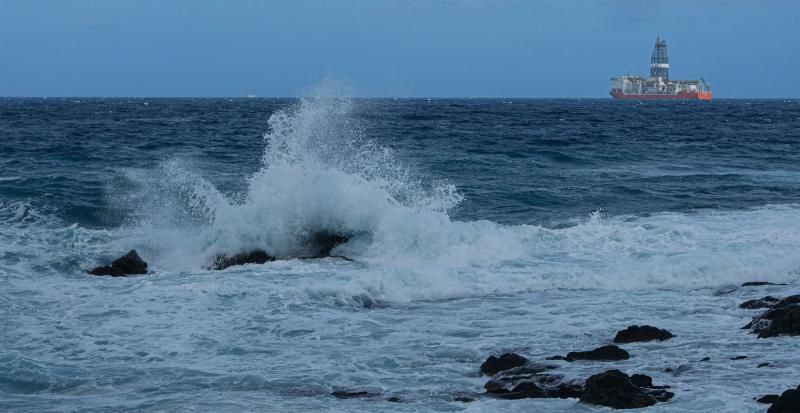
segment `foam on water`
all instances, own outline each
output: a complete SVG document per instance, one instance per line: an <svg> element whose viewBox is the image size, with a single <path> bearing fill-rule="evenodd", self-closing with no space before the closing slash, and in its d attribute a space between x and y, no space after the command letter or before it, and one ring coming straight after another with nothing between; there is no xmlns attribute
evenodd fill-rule
<svg viewBox="0 0 800 413"><path fill-rule="evenodd" d="M280 256L304 256L303 239L313 232L323 231L354 235L349 242L338 247L333 253L354 258L354 263L321 262L339 275L283 284L286 291L313 297L357 297L393 301L427 300L561 288L637 289L642 288L696 288L731 284L753 279L778 281L795 280L800 266L800 208L792 205L762 207L748 210L658 214L647 216L605 216L598 212L567 227L555 229L528 225L508 226L486 221L454 221L447 213L463 200L452 184L422 178L388 148L379 146L365 136L364 129L353 114L355 102L329 87L270 117L262 168L250 177L243 193L226 194L194 171L190 163L181 159L164 160L155 170L125 169L128 190L110 201L119 209L133 208L126 226L112 231L94 231L40 217L28 203L3 203L0 218L12 225L5 236L8 252L50 249L48 263L61 259L89 266L131 248L138 248L155 270L164 273L200 272L214 255L261 248ZM274 277L289 273L303 274L321 264L294 259L289 265L274 263L252 269Z"/></svg>

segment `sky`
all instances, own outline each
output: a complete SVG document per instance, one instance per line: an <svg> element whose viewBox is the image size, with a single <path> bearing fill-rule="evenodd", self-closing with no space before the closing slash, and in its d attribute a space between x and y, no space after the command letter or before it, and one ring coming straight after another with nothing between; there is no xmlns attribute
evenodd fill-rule
<svg viewBox="0 0 800 413"><path fill-rule="evenodd" d="M800 1L796 0L263 0L0 0L0 96L298 96L327 78L346 83L360 97L530 97L534 98L607 97L612 75L648 74L650 54L657 35L667 40L672 79L706 79L713 87L716 98L800 98Z"/></svg>

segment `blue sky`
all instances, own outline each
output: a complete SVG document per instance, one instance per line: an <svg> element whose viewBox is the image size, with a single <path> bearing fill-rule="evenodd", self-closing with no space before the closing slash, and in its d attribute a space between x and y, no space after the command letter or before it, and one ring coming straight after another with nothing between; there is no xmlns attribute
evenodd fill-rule
<svg viewBox="0 0 800 413"><path fill-rule="evenodd" d="M295 96L326 78L341 80L362 96L523 97L607 97L609 77L625 73L646 74L654 39L658 34L668 41L672 78L704 78L713 84L716 97L800 97L800 1L794 0L529 0L296 0L286 1L228 0L0 0L0 96Z"/></svg>

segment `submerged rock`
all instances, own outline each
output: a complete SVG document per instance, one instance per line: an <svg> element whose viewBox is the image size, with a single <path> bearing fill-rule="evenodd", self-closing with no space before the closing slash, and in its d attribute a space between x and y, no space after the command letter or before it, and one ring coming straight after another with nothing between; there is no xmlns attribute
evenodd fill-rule
<svg viewBox="0 0 800 413"><path fill-rule="evenodd" d="M661 329L648 325L639 326L637 325L632 325L623 330L618 331L613 341L615 343L626 343L656 340L662 341L674 337L674 335L665 329Z"/></svg>
<svg viewBox="0 0 800 413"><path fill-rule="evenodd" d="M111 276L116 277L137 274L146 274L148 265L138 254L135 250L132 250L123 256L113 261L110 266L105 266L97 267L87 272L92 275Z"/></svg>
<svg viewBox="0 0 800 413"><path fill-rule="evenodd" d="M249 264L264 264L264 263L277 260L276 258L265 251L260 249L256 249L250 251L229 256L222 254L215 257L213 261L207 268L211 270L222 270L232 266L235 266Z"/></svg>
<svg viewBox="0 0 800 413"><path fill-rule="evenodd" d="M484 387L489 395L499 398L512 400L530 398L579 398L583 391L582 386L577 383L567 382L563 381L563 376L544 373L538 373L526 375L514 375L510 369L509 371L500 374L500 377L493 378L486 383Z"/></svg>
<svg viewBox="0 0 800 413"><path fill-rule="evenodd" d="M335 397L341 399L364 398L370 398L380 396L380 394L376 393L372 393L365 391L345 391L335 391L330 394Z"/></svg>
<svg viewBox="0 0 800 413"><path fill-rule="evenodd" d="M506 353L499 357L491 356L480 366L480 372L486 375L492 376L502 371L522 366L528 363L528 359L515 353Z"/></svg>
<svg viewBox="0 0 800 413"><path fill-rule="evenodd" d="M770 404L776 403L775 402L779 399L780 395L774 394L768 394L770 395L765 395L755 400L759 403Z"/></svg>
<svg viewBox="0 0 800 413"><path fill-rule="evenodd" d="M772 406L768 409L767 413L795 413L800 412L800 386L797 387L799 388L786 390L773 402Z"/></svg>
<svg viewBox="0 0 800 413"><path fill-rule="evenodd" d="M566 361L582 360L609 361L625 360L629 358L629 353L623 349L615 345L606 345L590 351L570 352L565 358Z"/></svg>
<svg viewBox="0 0 800 413"><path fill-rule="evenodd" d="M302 258L319 258L330 257L333 249L338 246L347 242L352 238L351 234L328 232L330 231L319 231L313 233L305 239L303 243L305 248L308 250L309 256ZM339 258L349 259L345 257L337 256Z"/></svg>
<svg viewBox="0 0 800 413"><path fill-rule="evenodd" d="M780 301L780 299L770 296L766 296L759 299L754 299L746 301L740 304L739 307L743 309L750 309L769 308Z"/></svg>
<svg viewBox="0 0 800 413"><path fill-rule="evenodd" d="M746 282L741 285L741 287L759 286L770 285L786 285L784 284L767 282L763 281L755 281L751 282Z"/></svg>
<svg viewBox="0 0 800 413"><path fill-rule="evenodd" d="M759 338L766 338L781 335L800 335L800 295L794 295L785 298L774 304L771 308L755 318L743 328L752 330L751 333L757 333Z"/></svg>
<svg viewBox="0 0 800 413"><path fill-rule="evenodd" d="M635 379L618 370L610 370L587 378L583 394L579 397L582 402L586 403L606 406L618 409L630 409L651 406L660 401L666 401L672 398L674 394L659 388L639 385L653 382L647 375L634 375Z"/></svg>
<svg viewBox="0 0 800 413"><path fill-rule="evenodd" d="M341 233L334 233L326 231L317 231L303 238L300 242L301 248L293 254L279 257L271 254L263 249L255 249L233 255L221 254L217 255L206 268L210 270L222 270L232 266L251 264L262 264L280 259L313 259L329 257L339 258L352 261L350 258L330 255L333 249L339 245L348 242L353 235Z"/></svg>

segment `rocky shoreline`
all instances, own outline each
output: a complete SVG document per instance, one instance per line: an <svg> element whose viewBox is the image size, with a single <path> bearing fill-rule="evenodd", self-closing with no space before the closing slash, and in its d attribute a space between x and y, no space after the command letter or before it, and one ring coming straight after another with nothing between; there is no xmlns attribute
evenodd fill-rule
<svg viewBox="0 0 800 413"><path fill-rule="evenodd" d="M478 368L479 373L488 378L483 387L485 392L477 393L466 391L449 397L453 401L468 403L481 398L493 398L511 400L534 398L576 399L582 403L620 409L642 408L668 402L676 396L667 384L654 385L652 378L643 372L628 374L617 369L604 369L600 366L605 362L625 360L643 355L632 353L617 345L641 342L660 342L676 338L672 332L649 325L630 325L616 333L611 342L591 350L576 350L546 358L544 362L537 362L517 353L490 355ZM800 336L800 295L790 295L782 298L768 295L739 303L740 309L761 311L743 328L763 340L779 336ZM108 264L86 272L93 275L117 277L148 274L148 265L134 249ZM220 270L238 265L271 262L279 258L257 249L234 254L216 256L207 267L212 270ZM800 412L800 386L783 391L781 394L768 394L755 398L760 403L770 404L767 413ZM567 378L557 370L564 366L546 361L578 362L598 364L598 372L583 379ZM332 396L341 399L362 399L404 402L398 396L384 396L379 392L355 389L340 389L332 392ZM314 256L292 257L305 259L330 257L332 249L349 238L324 234L315 238ZM681 365L663 370L676 375L690 367ZM743 283L740 288L755 287L774 284L762 282ZM757 368L769 367L771 363L760 363ZM710 358L706 357L698 362L711 362ZM744 354L732 360L747 359Z"/></svg>

